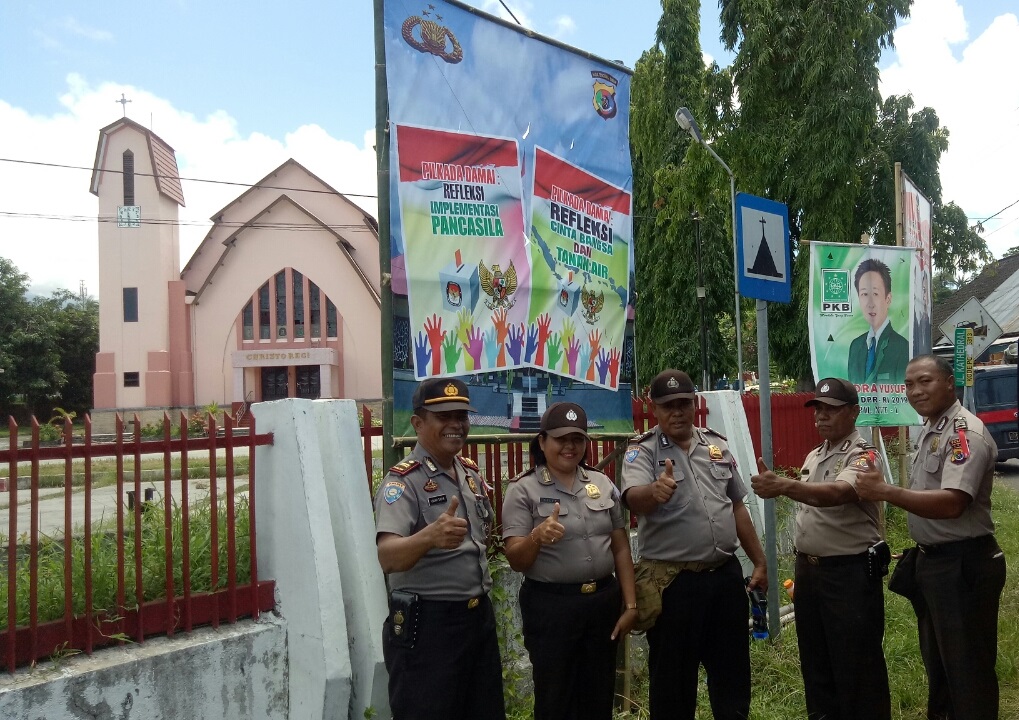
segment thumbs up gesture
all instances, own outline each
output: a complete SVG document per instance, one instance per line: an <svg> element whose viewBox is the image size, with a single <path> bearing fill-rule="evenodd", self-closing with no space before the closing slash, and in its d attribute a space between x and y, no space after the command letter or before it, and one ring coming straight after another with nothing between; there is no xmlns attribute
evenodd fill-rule
<svg viewBox="0 0 1019 720"><path fill-rule="evenodd" d="M757 458L757 465L758 472L751 477L751 485L755 493L759 497L767 499L774 498L783 494L784 484L788 481L779 476L767 467L762 458Z"/></svg>
<svg viewBox="0 0 1019 720"><path fill-rule="evenodd" d="M555 502L552 514L533 530L533 537L537 540L539 544L551 544L562 538L565 533L565 527L559 522L560 502Z"/></svg>
<svg viewBox="0 0 1019 720"><path fill-rule="evenodd" d="M858 497L862 500L880 501L888 499L885 490L888 490L880 464L874 452L870 452L867 457L866 468L857 473L855 487Z"/></svg>
<svg viewBox="0 0 1019 720"><path fill-rule="evenodd" d="M468 528L468 522L465 518L457 517L456 513L459 505L459 498L455 496L450 500L448 509L427 527L432 534L432 546L441 549L454 549L460 545L466 536Z"/></svg>
<svg viewBox="0 0 1019 720"><path fill-rule="evenodd" d="M677 486L673 473L673 464L671 459L665 460L665 469L656 479L651 485L652 491L652 496L655 502L659 504L664 504L671 498Z"/></svg>

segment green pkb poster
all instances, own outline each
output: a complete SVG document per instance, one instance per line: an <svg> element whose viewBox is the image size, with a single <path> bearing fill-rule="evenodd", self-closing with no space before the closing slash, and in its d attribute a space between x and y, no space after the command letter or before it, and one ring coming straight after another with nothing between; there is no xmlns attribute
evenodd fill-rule
<svg viewBox="0 0 1019 720"><path fill-rule="evenodd" d="M905 367L911 357L913 322L911 285L916 261L916 249L885 246L811 243L810 305L808 320L813 372L815 381L825 377L845 378L854 383L859 391L861 410L858 426L891 426L920 424L919 418L909 405L905 393Z"/></svg>

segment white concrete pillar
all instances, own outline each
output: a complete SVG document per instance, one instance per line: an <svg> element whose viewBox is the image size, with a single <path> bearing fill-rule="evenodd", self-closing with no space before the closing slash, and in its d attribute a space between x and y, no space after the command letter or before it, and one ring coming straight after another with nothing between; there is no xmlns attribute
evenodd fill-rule
<svg viewBox="0 0 1019 720"><path fill-rule="evenodd" d="M233 398L229 401L236 402L243 402L245 398L244 385L244 367L233 367Z"/></svg>
<svg viewBox="0 0 1019 720"><path fill-rule="evenodd" d="M328 399L332 397L331 365L327 364L323 364L319 366L320 372L320 397L323 399Z"/></svg>

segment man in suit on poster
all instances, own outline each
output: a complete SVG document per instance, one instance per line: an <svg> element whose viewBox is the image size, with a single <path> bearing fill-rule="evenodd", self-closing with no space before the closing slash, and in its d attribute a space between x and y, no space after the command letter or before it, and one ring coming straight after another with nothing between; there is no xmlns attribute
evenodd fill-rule
<svg viewBox="0 0 1019 720"><path fill-rule="evenodd" d="M871 328L853 340L850 346L847 367L847 378L855 384L882 382L903 382L906 365L910 357L908 341L891 327L889 315L892 299L890 270L886 264L879 260L869 258L862 261L855 272L854 283L858 296L860 308Z"/></svg>

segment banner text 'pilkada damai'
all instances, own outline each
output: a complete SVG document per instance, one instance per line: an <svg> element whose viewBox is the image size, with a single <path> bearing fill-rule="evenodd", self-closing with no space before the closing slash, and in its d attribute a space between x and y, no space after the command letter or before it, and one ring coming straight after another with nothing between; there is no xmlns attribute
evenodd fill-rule
<svg viewBox="0 0 1019 720"><path fill-rule="evenodd" d="M426 3L386 2L384 16L390 142L390 216L394 309L394 392L397 410L409 383L430 377L464 377L471 385L491 387L500 398L480 414L491 416L491 426L519 429L527 398L539 400L531 414L566 396L606 419L629 418L629 402L617 399L632 381L632 304L632 176L628 141L630 73L624 68L525 32L458 2L435 0Z"/></svg>

